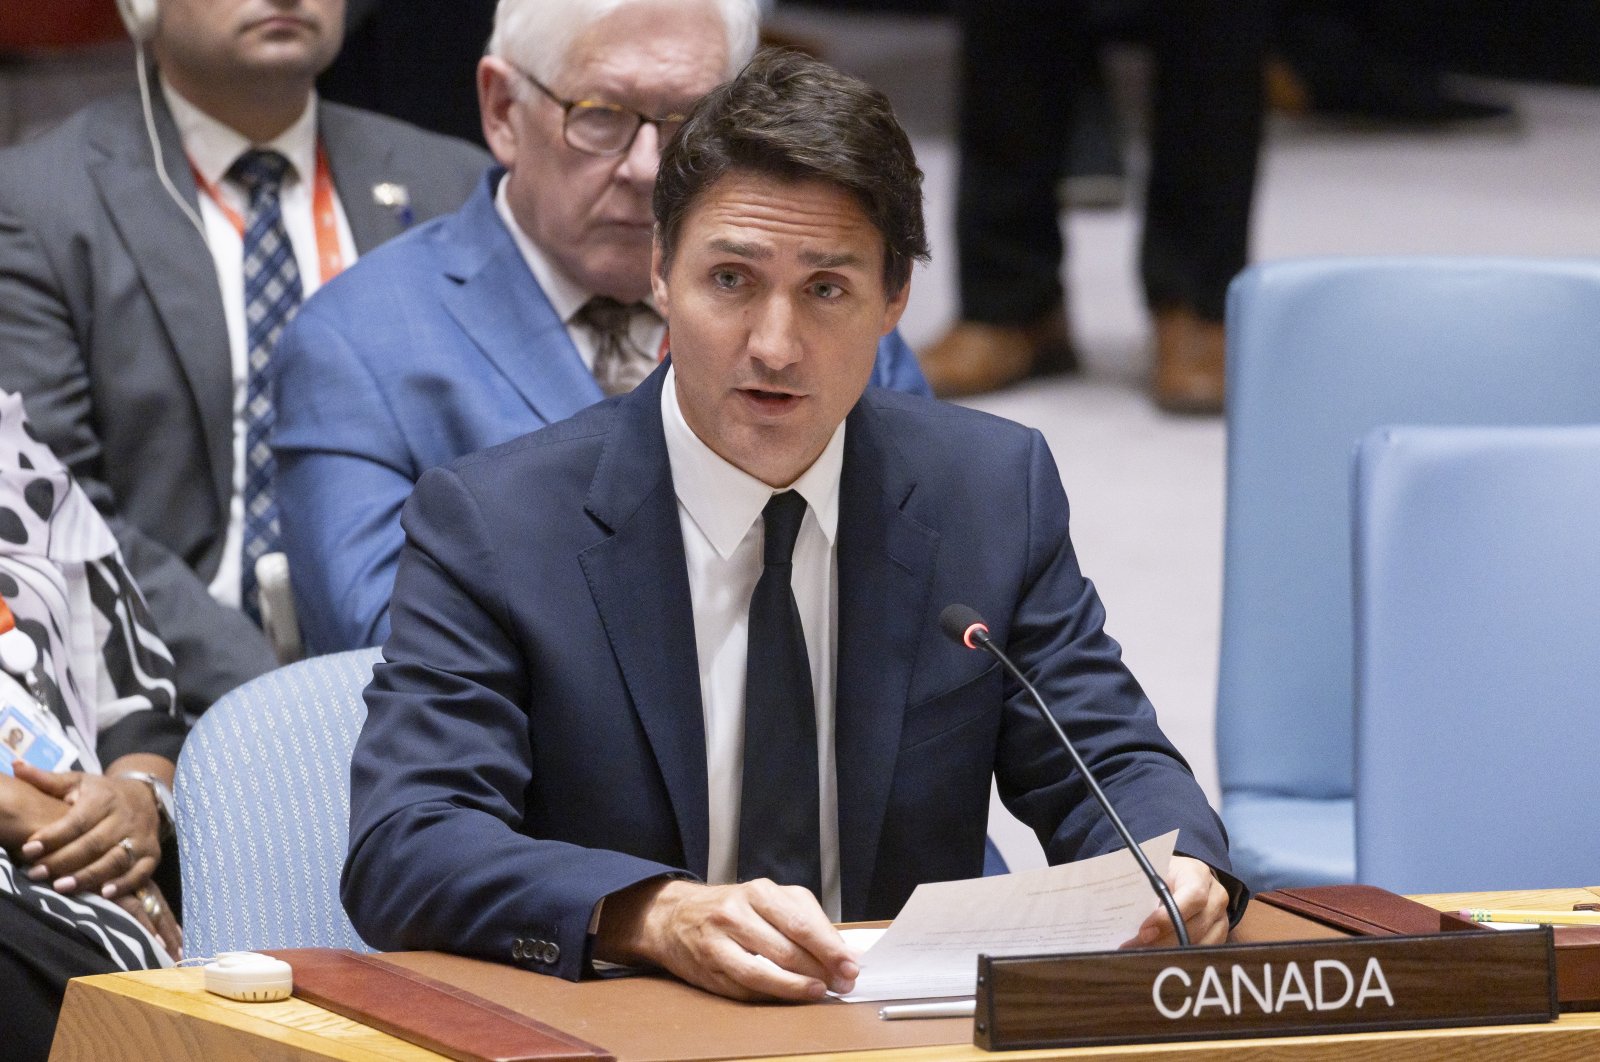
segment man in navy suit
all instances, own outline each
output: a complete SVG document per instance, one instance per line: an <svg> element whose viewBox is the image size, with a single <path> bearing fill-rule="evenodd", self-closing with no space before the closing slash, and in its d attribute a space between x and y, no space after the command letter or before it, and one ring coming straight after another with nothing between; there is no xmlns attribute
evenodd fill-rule
<svg viewBox="0 0 1600 1062"><path fill-rule="evenodd" d="M653 296L672 329L672 358L637 389L556 425L424 474L407 506L389 641L366 696L369 713L352 762L352 821L341 895L359 933L381 949L447 949L577 979L598 960L659 967L726 996L807 999L850 988L859 970L831 921L893 917L918 883L980 874L991 775L1010 810L1032 825L1055 863L1114 850L1117 837L1020 689L988 659L945 641L935 618L952 601L974 605L1042 691L1140 840L1179 830L1169 881L1195 941L1220 942L1244 897L1230 903L1226 836L1102 625L1104 612L1072 553L1060 479L1039 433L983 414L869 386L877 344L906 306L912 261L925 255L920 178L909 144L881 93L798 54L767 52L700 104L664 155L654 195ZM1156 910L1140 928L1138 943L1172 942L1172 925Z"/></svg>
<svg viewBox="0 0 1600 1062"><path fill-rule="evenodd" d="M464 208L361 262L304 307L275 358L280 414L274 438L285 542L304 635L315 652L379 644L388 633L387 607L402 541L399 510L426 469L565 418L642 380L664 348L665 323L649 302L650 199L661 145L694 100L742 67L755 46L757 15L752 0L628 0L619 6L584 0L502 0L478 80L485 136L499 162ZM927 393L914 356L896 333L883 340L876 383ZM625 344L608 344L595 305L627 332ZM631 355L618 364L618 345Z"/></svg>

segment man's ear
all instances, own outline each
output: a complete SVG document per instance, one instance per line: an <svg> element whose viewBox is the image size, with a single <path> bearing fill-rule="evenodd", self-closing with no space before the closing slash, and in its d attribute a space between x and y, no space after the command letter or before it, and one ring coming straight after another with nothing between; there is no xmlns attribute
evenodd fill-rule
<svg viewBox="0 0 1600 1062"><path fill-rule="evenodd" d="M650 279L653 299L657 313L670 324L669 297L669 286L666 273L669 266L664 257L658 228L657 234L652 244Z"/></svg>
<svg viewBox="0 0 1600 1062"><path fill-rule="evenodd" d="M890 296L886 304L882 335L886 335L896 327L908 304L911 282L909 276L898 292Z"/></svg>
<svg viewBox="0 0 1600 1062"><path fill-rule="evenodd" d="M517 152L518 138L511 112L518 101L517 90L520 75L503 60L495 56L486 56L479 61L477 69L477 84L482 128L485 140L498 163L510 169L514 164Z"/></svg>

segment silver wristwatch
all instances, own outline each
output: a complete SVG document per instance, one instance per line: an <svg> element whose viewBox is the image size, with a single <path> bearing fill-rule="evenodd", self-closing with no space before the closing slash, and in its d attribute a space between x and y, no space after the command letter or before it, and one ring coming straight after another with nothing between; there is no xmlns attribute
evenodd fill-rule
<svg viewBox="0 0 1600 1062"><path fill-rule="evenodd" d="M174 802L172 792L164 781L150 772L134 770L118 772L117 777L135 780L148 786L156 802L161 823L161 831L163 835L169 835L175 832Z"/></svg>

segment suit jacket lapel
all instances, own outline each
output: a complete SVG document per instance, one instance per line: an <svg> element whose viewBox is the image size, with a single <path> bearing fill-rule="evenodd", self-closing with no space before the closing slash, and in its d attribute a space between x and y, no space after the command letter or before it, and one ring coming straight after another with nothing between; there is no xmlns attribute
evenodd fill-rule
<svg viewBox="0 0 1600 1062"><path fill-rule="evenodd" d="M876 855L898 753L901 729L927 608L939 535L903 511L916 486L869 401L863 398L848 419L841 487L838 550L838 646L835 735L839 811L842 916L847 920L862 917L876 868Z"/></svg>
<svg viewBox="0 0 1600 1062"><path fill-rule="evenodd" d="M592 516L612 532L609 538L583 551L579 558L603 624L672 803L688 869L704 877L708 862L708 806L705 737L694 624L683 545L659 408L664 366L621 400L585 505Z"/></svg>
<svg viewBox="0 0 1600 1062"><path fill-rule="evenodd" d="M379 203L378 190L381 185L397 181L392 144L373 133L370 126L354 120L340 108L318 104L318 139L326 153L333 181L358 254L364 254L410 227L410 213L405 207Z"/></svg>
<svg viewBox="0 0 1600 1062"><path fill-rule="evenodd" d="M160 183L136 101L123 112L110 112L92 135L104 156L91 173L104 207L138 270L189 388L210 461L212 484L223 522L232 493L232 368L226 321L211 253L205 241ZM155 92L151 103L166 168L173 184L190 206L198 210L198 193L174 123L161 93Z"/></svg>
<svg viewBox="0 0 1600 1062"><path fill-rule="evenodd" d="M605 397L591 374L584 365L562 321L557 316L495 210L491 190L501 171L496 169L449 224L458 228L441 243L462 253L444 265L444 273L453 283L443 302L458 324L528 405L546 424L562 420Z"/></svg>

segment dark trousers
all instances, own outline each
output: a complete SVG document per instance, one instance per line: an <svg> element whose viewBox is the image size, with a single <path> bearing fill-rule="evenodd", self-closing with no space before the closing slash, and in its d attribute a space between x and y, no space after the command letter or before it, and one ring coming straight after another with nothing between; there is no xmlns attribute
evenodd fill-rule
<svg viewBox="0 0 1600 1062"><path fill-rule="evenodd" d="M35 915L9 893L0 893L0 999L4 1014L1 1055L17 1062L46 1062L68 979L78 976L117 972L119 968L105 955L41 915Z"/></svg>
<svg viewBox="0 0 1600 1062"><path fill-rule="evenodd" d="M1094 61L1096 46L1076 0L960 0L955 6L962 32L957 230L963 319L1000 324L1026 323L1040 316L1061 298L1060 271L1063 249L1056 194L1069 142L1074 65ZM1247 262L1249 223L1263 119L1262 68L1268 24L1265 0L1153 0L1138 30L1154 51L1156 80L1151 122L1151 161L1141 253L1141 273L1147 301L1152 307L1181 306L1221 321L1228 282Z"/></svg>

